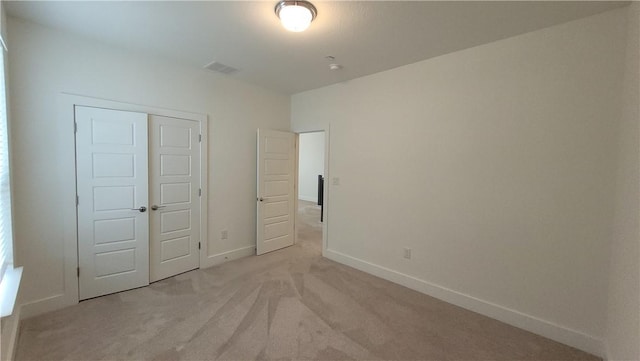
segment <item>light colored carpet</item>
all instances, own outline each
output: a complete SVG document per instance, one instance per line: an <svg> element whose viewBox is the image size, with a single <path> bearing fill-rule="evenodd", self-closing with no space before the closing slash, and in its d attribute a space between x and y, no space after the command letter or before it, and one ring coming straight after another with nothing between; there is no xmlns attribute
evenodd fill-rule
<svg viewBox="0 0 640 361"><path fill-rule="evenodd" d="M246 258L209 269L188 272L142 288L85 301L75 306L26 320L22 324L16 360L289 360L293 359L328 360L598 360L595 357L549 340L325 259L320 256L320 238L319 207L301 201L299 218L306 222L299 226L300 242L294 246L262 256Z"/></svg>

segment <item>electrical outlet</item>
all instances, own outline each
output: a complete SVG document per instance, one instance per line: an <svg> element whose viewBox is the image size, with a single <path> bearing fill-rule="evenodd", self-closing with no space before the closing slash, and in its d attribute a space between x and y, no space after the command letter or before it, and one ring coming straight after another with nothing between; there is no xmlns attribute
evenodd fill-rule
<svg viewBox="0 0 640 361"><path fill-rule="evenodd" d="M404 248L404 258L407 259L411 259L411 251L413 251L409 248Z"/></svg>
<svg viewBox="0 0 640 361"><path fill-rule="evenodd" d="M228 231L226 230L222 230L221 233L221 239L225 240L228 239Z"/></svg>
<svg viewBox="0 0 640 361"><path fill-rule="evenodd" d="M332 184L336 186L340 185L340 178L338 177L333 177L332 180Z"/></svg>

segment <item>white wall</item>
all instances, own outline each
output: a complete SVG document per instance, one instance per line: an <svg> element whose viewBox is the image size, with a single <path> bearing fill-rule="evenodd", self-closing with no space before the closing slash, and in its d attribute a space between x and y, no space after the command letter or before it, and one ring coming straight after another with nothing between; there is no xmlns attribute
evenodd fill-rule
<svg viewBox="0 0 640 361"><path fill-rule="evenodd" d="M118 101L205 114L209 114L209 220L208 249L210 256L236 250L252 251L255 246L256 146L256 129L260 127L284 130L289 130L290 106L289 97L202 70L184 67L156 58L101 44L10 17L9 22L12 125L16 238L18 264L25 266L22 293L24 302L49 302L65 290L65 283L78 281L64 278L63 265L63 217L57 207L74 174L59 177L56 164L74 154L64 154L56 132L59 127L57 102L60 93L65 92ZM223 241L219 237L221 229L227 229L229 238Z"/></svg>
<svg viewBox="0 0 640 361"><path fill-rule="evenodd" d="M314 129L326 129L331 122L329 177L340 177L340 186L329 185L329 228L327 256L463 306L592 352L602 353L607 297L607 273L613 206L616 138L625 36L625 8L439 57L343 83L297 94L292 97L292 129L297 132ZM403 259L403 247L412 248L412 260Z"/></svg>
<svg viewBox="0 0 640 361"><path fill-rule="evenodd" d="M307 201L318 202L318 175L324 175L324 167L325 143L324 132L315 132L313 133L303 133L299 135L299 147L298 192L298 198Z"/></svg>
<svg viewBox="0 0 640 361"><path fill-rule="evenodd" d="M609 288L608 317L605 338L608 351L607 360L640 360L640 170L640 93L639 89L640 53L640 3L635 2L630 6L628 14L628 26L622 114L619 131L618 165L616 187L614 229L611 246L611 254L609 276Z"/></svg>

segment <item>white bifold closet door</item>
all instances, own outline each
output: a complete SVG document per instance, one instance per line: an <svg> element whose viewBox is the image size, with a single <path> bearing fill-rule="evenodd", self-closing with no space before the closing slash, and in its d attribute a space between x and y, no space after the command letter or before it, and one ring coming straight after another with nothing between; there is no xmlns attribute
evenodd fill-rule
<svg viewBox="0 0 640 361"><path fill-rule="evenodd" d="M199 186L200 162L199 124L195 121L151 115L150 120L150 186L151 203L150 224L150 281L152 282L194 269L199 267L200 217L200 190Z"/></svg>
<svg viewBox="0 0 640 361"><path fill-rule="evenodd" d="M148 196L148 168L147 157L148 149L147 114L77 106L75 110L77 129L76 135L78 243L79 267L79 299L85 299L147 285L149 281L149 227Z"/></svg>
<svg viewBox="0 0 640 361"><path fill-rule="evenodd" d="M85 299L134 288L199 267L200 219L200 156L199 123L194 121L123 111L77 106L75 112L77 126L76 147L78 206L79 299Z"/></svg>

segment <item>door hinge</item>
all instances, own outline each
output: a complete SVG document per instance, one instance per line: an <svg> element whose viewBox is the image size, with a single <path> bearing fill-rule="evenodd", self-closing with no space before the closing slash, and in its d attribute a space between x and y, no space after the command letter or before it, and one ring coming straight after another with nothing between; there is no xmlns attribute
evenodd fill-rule
<svg viewBox="0 0 640 361"><path fill-rule="evenodd" d="M76 195L76 205L79 205L79 197L80 196Z"/></svg>
<svg viewBox="0 0 640 361"><path fill-rule="evenodd" d="M201 247L201 242L198 242L198 248L200 251Z"/></svg>
<svg viewBox="0 0 640 361"><path fill-rule="evenodd" d="M74 122L74 133L77 133L77 122Z"/></svg>
<svg viewBox="0 0 640 361"><path fill-rule="evenodd" d="M80 269L81 268L77 267L77 275L78 279L80 275Z"/></svg>
<svg viewBox="0 0 640 361"><path fill-rule="evenodd" d="M202 134L199 134L199 142L203 141L202 140Z"/></svg>
<svg viewBox="0 0 640 361"><path fill-rule="evenodd" d="M203 189L199 188L198 195L201 196L202 194L202 190Z"/></svg>

